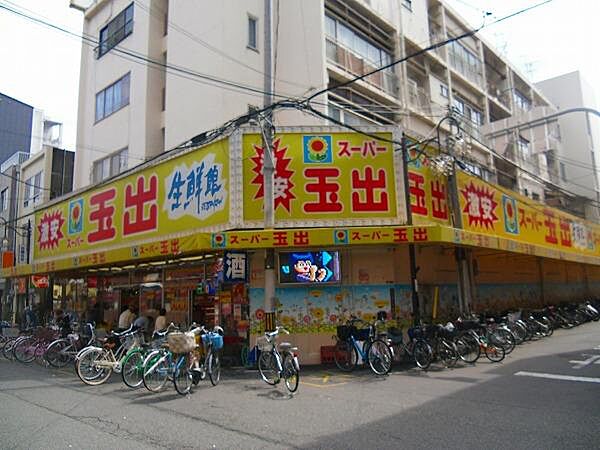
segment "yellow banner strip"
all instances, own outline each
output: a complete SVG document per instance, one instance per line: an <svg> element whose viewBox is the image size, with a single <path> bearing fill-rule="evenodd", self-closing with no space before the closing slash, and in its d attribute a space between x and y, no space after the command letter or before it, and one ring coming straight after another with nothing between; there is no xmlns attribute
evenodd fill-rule
<svg viewBox="0 0 600 450"><path fill-rule="evenodd" d="M589 264L600 265L600 257L555 250L541 246L459 229L436 225L418 226L327 228L272 230L247 230L210 233L198 233L194 235L149 243L141 245L91 253L76 257L48 259L42 262L3 269L0 273L1 277L7 278L97 267L109 267L115 264L133 264L160 258L169 260L197 253L233 249L287 248L336 247L363 245L400 245L408 243L422 244L429 243L445 243L492 249Z"/></svg>

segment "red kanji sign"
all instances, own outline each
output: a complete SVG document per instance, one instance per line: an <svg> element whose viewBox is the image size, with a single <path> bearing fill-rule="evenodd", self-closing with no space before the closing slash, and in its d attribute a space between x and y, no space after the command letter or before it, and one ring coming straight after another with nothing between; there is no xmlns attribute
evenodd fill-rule
<svg viewBox="0 0 600 450"><path fill-rule="evenodd" d="M308 202L303 205L304 212L309 213L332 213L342 211L343 205L340 203L338 193L340 189L339 182L329 180L333 177L336 181L340 174L340 170L335 167L326 168L321 167L317 168L308 168L304 169L304 177L307 179L314 179L315 181L305 183L305 192L317 194L317 202Z"/></svg>
<svg viewBox="0 0 600 450"><path fill-rule="evenodd" d="M123 235L126 236L139 233L156 230L158 226L158 209L157 205L158 191L158 179L156 175L149 176L149 187L145 191L145 178L142 174L136 181L137 186L135 194L132 184L127 184L125 191L125 211L123 225ZM147 211L144 209L147 204L149 207Z"/></svg>
<svg viewBox="0 0 600 450"><path fill-rule="evenodd" d="M89 243L93 243L108 240L114 238L116 234L116 230L113 225L113 222L115 207L111 204L116 195L116 190L111 188L91 196L89 200L91 208L92 209L89 215L89 222L96 222L96 231L88 233L87 239Z"/></svg>
<svg viewBox="0 0 600 450"><path fill-rule="evenodd" d="M387 191L386 174L385 169L379 169L375 178L373 167L368 166L364 168L364 178L361 178L361 174L359 169L352 169L352 208L353 212L387 212L390 208ZM376 199L375 190L379 191ZM364 195L362 197L359 191L363 191Z"/></svg>

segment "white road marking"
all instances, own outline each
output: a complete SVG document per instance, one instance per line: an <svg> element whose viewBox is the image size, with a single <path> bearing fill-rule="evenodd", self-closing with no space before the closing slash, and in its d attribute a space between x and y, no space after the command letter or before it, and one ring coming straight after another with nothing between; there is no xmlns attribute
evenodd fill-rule
<svg viewBox="0 0 600 450"><path fill-rule="evenodd" d="M541 378L560 380L572 381L587 382L596 383L600 383L600 378L584 377L562 375L543 373L521 371L514 374L514 375L519 376L525 376Z"/></svg>
<svg viewBox="0 0 600 450"><path fill-rule="evenodd" d="M589 357L588 359L584 360L572 360L568 362L575 365L571 368L576 369L580 369L589 365L593 363L596 364L600 364L600 355L596 355L582 354L583 357Z"/></svg>

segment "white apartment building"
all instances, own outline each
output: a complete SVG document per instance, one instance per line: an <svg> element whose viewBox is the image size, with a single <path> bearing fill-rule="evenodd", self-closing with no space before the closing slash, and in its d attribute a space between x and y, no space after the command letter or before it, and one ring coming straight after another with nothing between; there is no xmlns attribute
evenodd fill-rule
<svg viewBox="0 0 600 450"><path fill-rule="evenodd" d="M569 191L597 202L600 198L600 169L597 164L600 159L600 116L587 112L570 112L557 118L563 142L568 143L555 155L556 165L557 181ZM590 84L583 78L580 72L576 71L536 83L561 111L583 107L598 110L594 90ZM586 214L597 220L600 218L597 206L588 205Z"/></svg>
<svg viewBox="0 0 600 450"><path fill-rule="evenodd" d="M249 106L263 107L266 71L274 77L274 100L287 97L301 98L326 87L335 86L446 39L463 34L472 28L441 0L323 0L299 1L263 0L204 2L97 0L84 11L84 33L100 41L96 49L84 44L82 53L75 180L75 189L101 181L248 111ZM544 177L549 177L544 159L523 153L523 159L494 154L494 146L484 133L486 124L529 113L531 109L551 107L550 101L488 43L475 35L413 58L346 87L333 89L313 102L333 117L352 125L395 124L415 139L430 135L437 123L451 110L467 133L471 170L492 181L519 191L535 192L540 201L545 197L538 179L521 180L523 174L514 168L524 160L530 169ZM322 124L326 121L299 111L277 111L274 122L276 126ZM271 41L270 60L265 49Z"/></svg>

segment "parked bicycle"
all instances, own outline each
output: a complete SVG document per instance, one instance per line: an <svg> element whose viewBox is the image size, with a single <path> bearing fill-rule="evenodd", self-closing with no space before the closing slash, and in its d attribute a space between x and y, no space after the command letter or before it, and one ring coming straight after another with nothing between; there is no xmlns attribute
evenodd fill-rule
<svg viewBox="0 0 600 450"><path fill-rule="evenodd" d="M261 377L268 385L276 385L283 379L287 390L291 393L295 393L299 387L300 373L299 361L297 351L297 347L293 347L292 344L285 342L276 345L276 338L281 333L290 334L283 326L278 326L274 332L265 332L264 337L258 343L261 352L258 361L258 366Z"/></svg>
<svg viewBox="0 0 600 450"><path fill-rule="evenodd" d="M46 349L44 354L44 358L48 364L54 367L59 368L66 366L69 362L74 361L77 354L84 348L91 346L97 346L98 343L95 332L95 324L91 323L85 323L82 333L69 333L66 337L57 339L50 343Z"/></svg>
<svg viewBox="0 0 600 450"><path fill-rule="evenodd" d="M149 353L143 363L143 382L146 388L153 392L160 392L169 380L173 380L177 392L181 394L188 394L193 386L208 375L212 385L215 386L219 383L221 374L220 351L223 346L223 331L221 327L217 326L211 331L206 330L204 326L198 327L193 325L188 333L182 333L176 332L171 335L167 333L167 339L169 343Z"/></svg>
<svg viewBox="0 0 600 450"><path fill-rule="evenodd" d="M337 336L333 336L337 340L334 351L334 360L337 367L343 371L351 371L355 369L361 361L367 364L376 375L386 375L391 369L393 357L392 352L385 341L376 337L376 328L375 324L370 324L361 319L356 318L352 318L344 325L337 327ZM355 324L366 325L366 328L358 329Z"/></svg>
<svg viewBox="0 0 600 450"><path fill-rule="evenodd" d="M89 385L99 385L107 381L110 376L113 372L120 373L123 367L123 363L131 353L139 353L143 360L140 347L143 340L143 334L135 327L131 326L130 328L122 332L112 332L102 343L102 347L91 346L84 349L76 356L76 372L79 378L85 383ZM141 376L139 381L132 382L134 388L137 383L141 383Z"/></svg>
<svg viewBox="0 0 600 450"><path fill-rule="evenodd" d="M401 328L391 327L387 329L387 334L385 337L392 353L393 360L399 362L408 359L412 360L421 370L427 370L433 359L433 352L431 348L425 340L420 338L416 338L413 328L408 330L409 339L405 342L403 338L403 334Z"/></svg>

